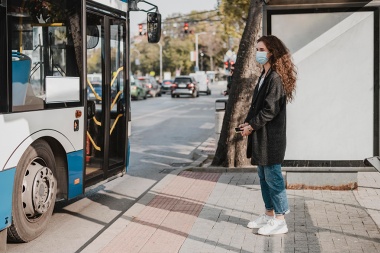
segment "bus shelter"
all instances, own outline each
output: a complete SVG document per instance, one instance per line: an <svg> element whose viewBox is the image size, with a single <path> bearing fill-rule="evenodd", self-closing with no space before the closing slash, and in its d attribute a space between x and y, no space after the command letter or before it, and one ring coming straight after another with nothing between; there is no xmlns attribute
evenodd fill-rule
<svg viewBox="0 0 380 253"><path fill-rule="evenodd" d="M288 106L286 166L301 167L362 167L364 158L375 156L379 156L379 13L380 1L350 1L344 0L326 1L311 1L271 0L264 6L263 21L263 33L275 35L281 39L290 50L298 71L298 79L295 100Z"/></svg>

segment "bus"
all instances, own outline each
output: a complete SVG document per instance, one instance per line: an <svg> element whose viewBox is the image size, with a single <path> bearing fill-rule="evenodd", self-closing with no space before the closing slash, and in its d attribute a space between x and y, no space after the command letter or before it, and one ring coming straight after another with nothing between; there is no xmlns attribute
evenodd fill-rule
<svg viewBox="0 0 380 253"><path fill-rule="evenodd" d="M16 242L28 242L39 236L46 228L52 215L56 201L72 199L82 195L88 187L103 183L112 177L121 176L128 168L130 121L129 55L129 12L132 5L136 11L139 0L130 1L118 0L0 0L0 82L0 251L6 247L6 240ZM148 42L158 42L160 35L160 17L157 8L155 12L148 12ZM100 90L96 91L94 87L95 79Z"/></svg>

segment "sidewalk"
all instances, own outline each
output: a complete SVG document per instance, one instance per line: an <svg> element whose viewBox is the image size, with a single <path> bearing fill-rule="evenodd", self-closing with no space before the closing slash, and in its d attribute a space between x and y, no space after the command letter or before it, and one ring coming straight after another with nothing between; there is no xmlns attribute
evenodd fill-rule
<svg viewBox="0 0 380 253"><path fill-rule="evenodd" d="M179 252L183 253L208 252L342 252L380 252L380 172L359 172L359 190L350 191L310 190L287 190L291 213L286 216L289 231L286 235L267 236L257 235L257 229L247 229L246 224L263 212L263 207L258 176L254 171L240 172L218 172L214 173L198 170L190 171L185 168L175 171L164 178L136 204L119 218L114 224L86 248L81 252L113 252L160 252L164 253ZM199 158L192 166L201 166L216 149L211 137L197 149Z"/></svg>

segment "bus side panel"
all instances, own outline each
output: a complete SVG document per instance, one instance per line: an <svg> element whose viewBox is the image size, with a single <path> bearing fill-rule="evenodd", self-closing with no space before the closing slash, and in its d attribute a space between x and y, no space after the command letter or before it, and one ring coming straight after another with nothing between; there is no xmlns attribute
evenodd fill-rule
<svg viewBox="0 0 380 253"><path fill-rule="evenodd" d="M21 157L27 148L36 140L40 138L47 137L51 137L58 141L62 146L66 152L72 152L74 148L71 141L65 136L61 133L57 131L48 129L50 130L44 130L34 133L21 142L18 147L14 150L13 151L11 156L6 159L7 163L4 165L4 169L6 168L18 166L17 165Z"/></svg>
<svg viewBox="0 0 380 253"><path fill-rule="evenodd" d="M14 181L15 174L16 168L12 168L4 171L0 171L0 205L0 231L7 227L11 225L12 221L11 215L12 207L12 197Z"/></svg>
<svg viewBox="0 0 380 253"><path fill-rule="evenodd" d="M0 145L0 170L8 168L16 167L20 158L30 144L39 138L49 136L57 140L63 147L67 153L83 149L84 117L76 118L75 114L77 110L84 112L84 107L76 107L74 108L68 108L52 110L46 110L16 113L0 115L0 139L1 140ZM74 131L74 122L79 119L79 131Z"/></svg>
<svg viewBox="0 0 380 253"><path fill-rule="evenodd" d="M127 173L129 169L130 155L130 142L128 141L127 149L126 160L126 171Z"/></svg>
<svg viewBox="0 0 380 253"><path fill-rule="evenodd" d="M72 152L67 154L68 165L69 175L69 181L68 198L70 199L80 195L83 193L83 172L84 168L83 167L84 152L85 151L81 150L80 151Z"/></svg>

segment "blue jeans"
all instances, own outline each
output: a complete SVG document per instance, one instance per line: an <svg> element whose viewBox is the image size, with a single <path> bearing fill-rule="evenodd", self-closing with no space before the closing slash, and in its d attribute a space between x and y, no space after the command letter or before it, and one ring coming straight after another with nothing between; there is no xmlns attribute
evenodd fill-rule
<svg viewBox="0 0 380 253"><path fill-rule="evenodd" d="M286 192L284 179L281 172L281 164L275 164L277 165L262 166L258 166L258 174L260 179L261 191L262 195L265 205L266 210L274 210L275 214L280 215L289 213L288 201Z"/></svg>

